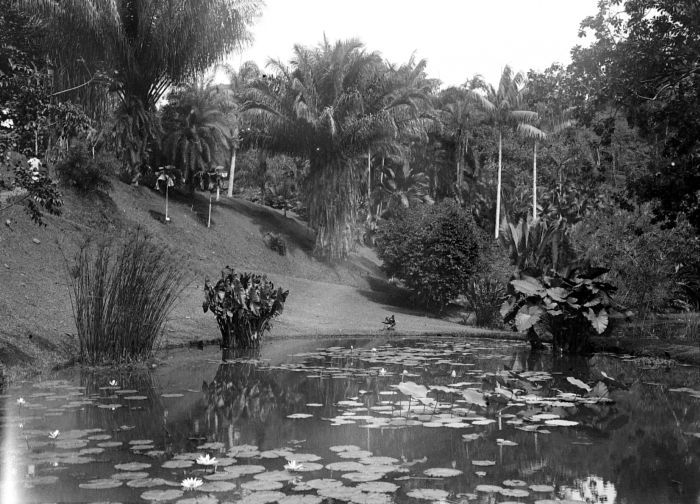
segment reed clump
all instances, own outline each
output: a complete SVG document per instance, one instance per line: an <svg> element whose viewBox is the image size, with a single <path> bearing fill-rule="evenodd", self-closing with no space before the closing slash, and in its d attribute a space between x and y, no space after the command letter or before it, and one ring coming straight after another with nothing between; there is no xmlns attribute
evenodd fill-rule
<svg viewBox="0 0 700 504"><path fill-rule="evenodd" d="M166 319L183 288L185 276L181 268L181 262L167 250L154 244L141 229L129 233L124 239L107 239L95 243L88 239L81 245L71 265L66 260L70 281L71 301L78 339L80 361L89 364L120 363L150 358L162 335Z"/></svg>

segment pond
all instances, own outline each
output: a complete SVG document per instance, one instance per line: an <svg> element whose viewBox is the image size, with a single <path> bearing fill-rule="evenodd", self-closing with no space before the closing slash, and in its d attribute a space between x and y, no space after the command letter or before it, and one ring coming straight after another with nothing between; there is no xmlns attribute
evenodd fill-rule
<svg viewBox="0 0 700 504"><path fill-rule="evenodd" d="M436 337L431 339L380 338L268 340L257 354L223 356L216 348L174 351L163 356L163 364L153 371L67 370L33 383L18 383L0 396L2 459L0 463L0 501L4 504L39 502L160 502L205 503L223 502L305 504L336 501L364 504L441 502L460 503L700 503L700 374L697 369L659 361L600 355L588 358L555 357L550 353L532 353L517 342Z"/></svg>

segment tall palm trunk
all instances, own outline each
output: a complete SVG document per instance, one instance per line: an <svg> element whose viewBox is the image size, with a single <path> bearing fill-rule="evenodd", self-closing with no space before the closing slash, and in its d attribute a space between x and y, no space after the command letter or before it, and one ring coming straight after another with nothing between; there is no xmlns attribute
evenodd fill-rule
<svg viewBox="0 0 700 504"><path fill-rule="evenodd" d="M367 206L370 217L371 215L371 151L368 146L368 152L367 175Z"/></svg>
<svg viewBox="0 0 700 504"><path fill-rule="evenodd" d="M497 205L496 209L495 230L495 237L497 240L499 235L500 219L501 193L501 182L502 160L502 133L499 129L499 155L498 164L497 187Z"/></svg>
<svg viewBox="0 0 700 504"><path fill-rule="evenodd" d="M532 213L533 221L537 219L537 143L536 139L534 144L533 167L533 206Z"/></svg>
<svg viewBox="0 0 700 504"><path fill-rule="evenodd" d="M233 189L235 169L236 161L236 157L237 149L233 146L232 152L229 177L228 196L230 199L233 195Z"/></svg>

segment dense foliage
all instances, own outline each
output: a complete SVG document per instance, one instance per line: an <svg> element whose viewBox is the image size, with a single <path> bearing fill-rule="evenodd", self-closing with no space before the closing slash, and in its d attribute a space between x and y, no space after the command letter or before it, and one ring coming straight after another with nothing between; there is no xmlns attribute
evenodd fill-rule
<svg viewBox="0 0 700 504"><path fill-rule="evenodd" d="M592 334L603 334L608 330L610 323L610 312L622 309L611 299L616 287L597 278L608 270L595 268L586 268L581 270L574 270L565 276L554 272L549 275L530 276L520 273L510 282L513 292L502 306L501 313L506 323L512 323L518 331L531 333L531 342L535 338L551 334L554 349L569 353L580 353L588 350L588 337Z"/></svg>
<svg viewBox="0 0 700 504"><path fill-rule="evenodd" d="M221 347L226 348L259 348L264 332L272 329L272 319L282 313L289 291L283 291L282 287L275 289L274 285L266 276L250 273L237 273L228 266L221 272L221 277L214 286L207 278L204 285L205 299L202 305L204 312L211 311L216 317L222 336Z"/></svg>
<svg viewBox="0 0 700 504"><path fill-rule="evenodd" d="M469 213L453 203L446 201L433 206L425 205L403 211L393 219L380 225L376 242L378 255L384 262L383 267L387 274L402 279L409 288L413 290L417 300L427 306L441 311L465 289L473 274L479 269L481 246L480 232Z"/></svg>
<svg viewBox="0 0 700 504"><path fill-rule="evenodd" d="M55 168L60 181L65 185L73 187L82 193L88 193L96 191L105 191L112 187L109 176L115 174L118 165L115 160L101 152L94 156L83 142L79 142L71 146L65 158L57 163Z"/></svg>

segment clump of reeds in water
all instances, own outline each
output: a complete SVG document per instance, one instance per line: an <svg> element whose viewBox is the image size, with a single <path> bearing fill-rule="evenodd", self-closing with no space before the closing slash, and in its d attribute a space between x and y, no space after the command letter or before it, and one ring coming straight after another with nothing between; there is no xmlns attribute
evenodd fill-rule
<svg viewBox="0 0 700 504"><path fill-rule="evenodd" d="M93 244L88 240L80 247L72 265L68 265L70 279L72 308L77 329L81 361L90 364L110 363L140 360L150 357L163 332L165 321L184 285L184 273L179 269L180 264L166 249L156 246L143 232L136 230L122 240L112 239Z"/></svg>

